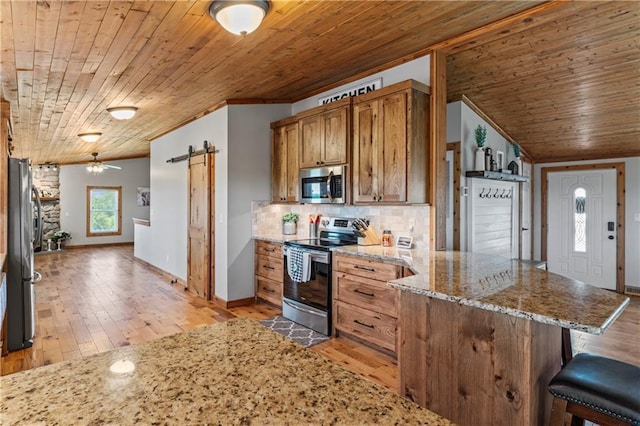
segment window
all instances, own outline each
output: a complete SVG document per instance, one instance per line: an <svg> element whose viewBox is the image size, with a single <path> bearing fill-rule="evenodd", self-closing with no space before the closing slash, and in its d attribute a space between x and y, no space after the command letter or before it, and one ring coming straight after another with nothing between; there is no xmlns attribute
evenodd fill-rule
<svg viewBox="0 0 640 426"><path fill-rule="evenodd" d="M121 235L122 204L121 201L121 187L105 187L87 186L87 236L102 236Z"/></svg>
<svg viewBox="0 0 640 426"><path fill-rule="evenodd" d="M575 211L574 214L574 252L586 252L586 192L584 188L577 188L574 192Z"/></svg>

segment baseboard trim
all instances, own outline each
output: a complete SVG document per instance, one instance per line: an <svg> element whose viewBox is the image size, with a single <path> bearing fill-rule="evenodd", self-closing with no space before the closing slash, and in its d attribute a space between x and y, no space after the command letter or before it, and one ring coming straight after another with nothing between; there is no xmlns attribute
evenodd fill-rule
<svg viewBox="0 0 640 426"><path fill-rule="evenodd" d="M146 261L141 259L134 256L134 261L142 264L146 267L159 274L169 281L170 284L178 284L182 286L182 287L186 289L186 282L182 279L169 273L154 265Z"/></svg>
<svg viewBox="0 0 640 426"><path fill-rule="evenodd" d="M251 305L255 303L255 298L253 297L229 301L225 301L225 300L218 297L215 297L213 301L216 305L226 309L238 307Z"/></svg>
<svg viewBox="0 0 640 426"><path fill-rule="evenodd" d="M114 243L102 243L96 244L74 245L65 245L64 248L67 249L77 249L92 248L103 247L126 246L134 246L134 242L116 242Z"/></svg>

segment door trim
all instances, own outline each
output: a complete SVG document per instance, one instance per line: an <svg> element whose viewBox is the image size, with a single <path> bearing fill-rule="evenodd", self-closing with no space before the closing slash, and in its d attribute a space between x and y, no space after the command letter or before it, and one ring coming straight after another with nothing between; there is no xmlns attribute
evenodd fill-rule
<svg viewBox="0 0 640 426"><path fill-rule="evenodd" d="M614 163L607 163L567 166L545 167L541 168L541 260L547 261L547 236L548 224L547 220L548 196L548 173L580 171L607 169L616 169L617 203L616 210L617 228L616 279L616 292L623 294L625 287L625 162L616 162Z"/></svg>

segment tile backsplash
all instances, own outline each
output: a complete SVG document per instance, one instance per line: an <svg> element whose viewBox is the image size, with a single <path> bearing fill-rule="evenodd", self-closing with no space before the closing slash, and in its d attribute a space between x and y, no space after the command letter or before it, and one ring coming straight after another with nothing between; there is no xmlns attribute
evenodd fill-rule
<svg viewBox="0 0 640 426"><path fill-rule="evenodd" d="M272 204L268 201L253 201L252 206L252 231L253 235L266 231L279 232L282 228L281 220L283 215L290 212L299 213L301 218L297 225L299 234L304 234L308 232L308 214L318 214L331 217L356 217L369 219L371 226L380 237L383 230L390 230L394 238L394 245L398 236L413 236L413 248L427 248L429 244L429 205L389 206L372 206L318 205L308 204L292 205Z"/></svg>

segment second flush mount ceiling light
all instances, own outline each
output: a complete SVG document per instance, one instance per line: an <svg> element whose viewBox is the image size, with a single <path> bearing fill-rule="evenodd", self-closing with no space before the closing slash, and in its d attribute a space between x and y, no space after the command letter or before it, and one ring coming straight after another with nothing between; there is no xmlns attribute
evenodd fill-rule
<svg viewBox="0 0 640 426"><path fill-rule="evenodd" d="M215 19L225 30L237 35L245 35L250 33L257 29L266 15L270 7L269 1L265 0L215 0L210 6L209 10L211 17Z"/></svg>
<svg viewBox="0 0 640 426"><path fill-rule="evenodd" d="M84 133L78 134L79 137L86 142L91 143L95 142L99 139L102 134L103 133L97 132L92 132L90 133Z"/></svg>
<svg viewBox="0 0 640 426"><path fill-rule="evenodd" d="M117 107L107 108L107 111L115 118L120 120L124 120L131 119L137 112L138 108L129 106L124 106L122 107Z"/></svg>

